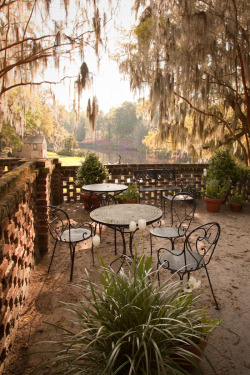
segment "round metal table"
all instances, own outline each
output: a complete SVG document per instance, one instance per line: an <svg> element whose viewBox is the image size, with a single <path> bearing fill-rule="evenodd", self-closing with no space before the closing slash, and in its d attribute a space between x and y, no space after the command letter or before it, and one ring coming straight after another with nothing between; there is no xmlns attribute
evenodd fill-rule
<svg viewBox="0 0 250 375"><path fill-rule="evenodd" d="M98 184L82 185L82 190L87 192L94 193L99 193L103 194L116 193L116 194L124 191L127 190L128 186L126 185L110 183L102 183Z"/></svg>
<svg viewBox="0 0 250 375"><path fill-rule="evenodd" d="M91 209L96 207L108 205L113 203L117 203L116 198L115 200L115 195L120 193L128 189L128 185L109 183L98 183L100 184L95 184L83 185L82 188L82 193L89 194L88 199L85 205L86 208L88 205L89 209ZM93 203L91 205L91 200L93 196L98 196L97 205Z"/></svg>
<svg viewBox="0 0 250 375"><path fill-rule="evenodd" d="M116 204L118 205L113 205L101 207L94 210L90 213L90 218L97 223L105 225L114 228L129 228L130 222L135 220L136 224L140 218L146 220L147 225L151 224L157 221L161 218L163 214L162 210L154 206L142 204Z"/></svg>
<svg viewBox="0 0 250 375"><path fill-rule="evenodd" d="M122 256L114 260L111 264L120 259L124 260L126 257L126 246L125 233L129 233L129 248L131 257L133 257L132 246L132 234L128 229L131 221L135 221L137 224L139 219L144 219L148 225L160 220L163 214L162 210L154 206L142 204L115 204L117 205L104 206L96 209L91 212L90 215L91 220L98 224L105 225L111 228L115 231L115 255L116 253L116 231L119 231L121 234L123 245L123 252Z"/></svg>

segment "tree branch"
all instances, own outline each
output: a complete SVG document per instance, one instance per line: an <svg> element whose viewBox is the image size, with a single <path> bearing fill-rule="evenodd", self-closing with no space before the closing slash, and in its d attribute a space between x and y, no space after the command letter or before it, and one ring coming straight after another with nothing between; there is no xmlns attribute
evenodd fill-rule
<svg viewBox="0 0 250 375"><path fill-rule="evenodd" d="M206 112L195 107L192 104L188 99L174 92L175 95L183 100L188 104L190 108L206 116L208 116L214 118L215 118L224 124L229 132L233 139L238 142L242 150L244 155L244 159L246 163L248 163L248 159L246 149L242 142L241 141L238 137L232 130L228 122L221 117L215 114Z"/></svg>
<svg viewBox="0 0 250 375"><path fill-rule="evenodd" d="M62 83L64 80L69 79L77 78L79 76L66 76L57 81L48 81L44 80L40 82L20 82L15 84L8 87L6 87L1 90L1 94L2 94L14 88L22 86L29 86L27 85L34 86L38 86L44 84L56 85Z"/></svg>

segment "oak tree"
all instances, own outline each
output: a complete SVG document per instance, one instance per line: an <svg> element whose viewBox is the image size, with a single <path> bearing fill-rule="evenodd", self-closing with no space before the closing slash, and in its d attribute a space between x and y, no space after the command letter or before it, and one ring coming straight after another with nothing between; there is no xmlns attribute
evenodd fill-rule
<svg viewBox="0 0 250 375"><path fill-rule="evenodd" d="M200 149L226 144L234 144L235 151L240 148L245 164L250 164L250 86L249 82L250 72L249 29L250 2L243 0L171 0L167 1L157 0L134 0L134 7L137 12L141 12L138 25L132 30L133 37L130 42L123 44L123 51L119 58L120 70L129 76L132 90L142 89L145 85L150 87L150 111L152 118L158 110L159 139L168 139L177 141L184 145L188 143L191 149L195 147L198 152L198 141L200 140ZM192 126L191 131L186 127L186 118L192 119Z"/></svg>

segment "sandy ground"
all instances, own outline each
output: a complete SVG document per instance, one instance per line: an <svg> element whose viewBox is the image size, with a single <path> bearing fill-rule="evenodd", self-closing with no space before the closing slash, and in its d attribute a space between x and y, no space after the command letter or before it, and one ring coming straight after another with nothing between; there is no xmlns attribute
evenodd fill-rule
<svg viewBox="0 0 250 375"><path fill-rule="evenodd" d="M217 350L208 344L206 351L216 370L216 375L250 375L250 276L249 272L250 260L250 209L249 205L240 213L232 213L227 205L223 205L220 213L212 214L206 212L204 201L198 201L195 217L192 224L192 228L207 222L216 221L221 225L221 235L212 260L209 266L210 275L221 310L215 310L213 301L204 269L196 272L195 277L202 280L203 300L204 305L212 316L221 318L226 329L216 329L209 338L209 342L215 346ZM74 285L82 284L85 277L85 269L87 269L92 280L98 281L98 264L92 265L91 250L91 243L89 239L88 241L77 246L73 282L69 282L70 268L70 261L68 247L63 244L58 247L49 276L47 270L51 254L45 255L34 269L30 287L30 292L21 319L15 343L8 357L3 375L28 375L37 364L47 358L48 354L33 354L37 351L49 349L54 345L41 343L45 340L53 340L61 337L54 327L46 323L67 325L66 320L72 318L62 307L62 302L77 302L81 297L81 290ZM111 229L104 228L99 251L107 265L114 259L114 236ZM63 205L69 214L78 223L89 220L89 214L83 208L81 203ZM145 253L149 254L149 227L144 236ZM50 373L53 363L49 365L39 373L45 375ZM141 237L137 237L138 251L142 248ZM209 375L213 373L210 369L203 367L205 375ZM156 247L160 247L165 244L158 240ZM170 277L167 270L162 277ZM167 217L162 223L168 223ZM152 260L156 261L156 255ZM121 247L117 250L121 252Z"/></svg>

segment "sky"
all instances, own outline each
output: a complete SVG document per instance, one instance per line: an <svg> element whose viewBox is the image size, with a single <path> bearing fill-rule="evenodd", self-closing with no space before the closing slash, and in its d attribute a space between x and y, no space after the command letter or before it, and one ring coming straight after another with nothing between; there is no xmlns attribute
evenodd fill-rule
<svg viewBox="0 0 250 375"><path fill-rule="evenodd" d="M99 72L96 65L96 59L88 53L85 59L90 71L94 74L94 81L91 89L83 91L81 98L81 110L86 111L88 99L93 97L94 95L97 97L99 109L106 113L113 107L115 108L120 106L123 102L128 101L135 102L143 95L139 93L134 94L130 91L130 87L128 79L126 81L124 78L119 72L118 66L115 62L108 58L107 54L102 54ZM74 96L73 89L73 81L69 89L69 83L67 81L63 84L52 86L52 89L55 94L55 98L68 109L72 109ZM128 0L121 0L121 7L119 13L119 17L115 19L119 24L128 29L136 22L131 12ZM118 34L110 23L107 28L111 41L114 46L118 38ZM81 60L79 62L70 66L69 71L70 75L78 74L81 64ZM54 80L56 73L52 70L47 72L46 77L48 79Z"/></svg>

